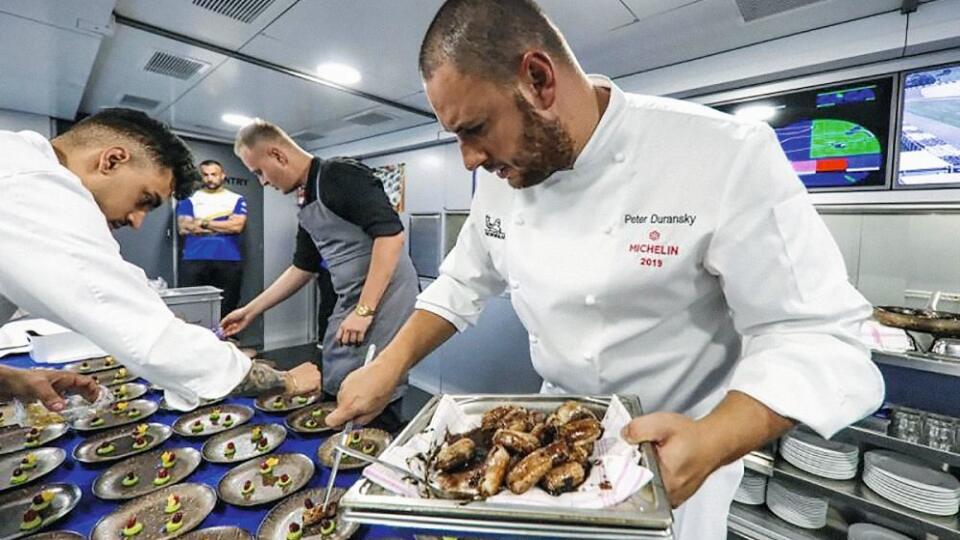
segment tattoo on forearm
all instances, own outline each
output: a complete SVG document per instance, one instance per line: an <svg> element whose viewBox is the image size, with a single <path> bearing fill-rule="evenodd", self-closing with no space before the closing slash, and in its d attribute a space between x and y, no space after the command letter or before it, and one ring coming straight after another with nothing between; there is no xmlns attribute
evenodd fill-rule
<svg viewBox="0 0 960 540"><path fill-rule="evenodd" d="M283 373L270 367L258 360L254 360L248 373L244 380L229 394L235 396L254 397L259 395L271 393L282 392L286 389Z"/></svg>

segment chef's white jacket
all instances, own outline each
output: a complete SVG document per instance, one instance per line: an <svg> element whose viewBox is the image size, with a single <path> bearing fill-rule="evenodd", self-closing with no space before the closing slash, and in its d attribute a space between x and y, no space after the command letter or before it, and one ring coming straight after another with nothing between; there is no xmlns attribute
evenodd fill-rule
<svg viewBox="0 0 960 540"><path fill-rule="evenodd" d="M765 124L740 119L697 105L670 99L624 93L607 79L593 80L612 89L608 109L571 170L559 172L537 186L517 191L492 174L479 170L470 215L435 282L419 296L417 306L449 321L461 331L478 320L486 299L508 289L514 309L529 333L530 356L547 393L638 394L646 411L675 411L699 418L711 411L730 389L747 393L779 414L807 424L826 437L880 407L884 393L883 379L858 339L858 327L872 312L869 304L848 281L841 254L779 146L775 133ZM708 504L716 519L707 519L699 509L695 519L706 527L682 535L700 540L725 529L726 511L740 472L728 476Z"/></svg>
<svg viewBox="0 0 960 540"><path fill-rule="evenodd" d="M0 131L0 325L19 308L67 327L83 335L124 364L130 372L164 388L168 402L176 408L187 409L196 406L201 398L222 398L244 379L252 362L233 345L218 340L209 330L178 320L148 284L143 270L121 259L119 248L92 194L82 184L78 177L60 164L50 143L39 133Z"/></svg>

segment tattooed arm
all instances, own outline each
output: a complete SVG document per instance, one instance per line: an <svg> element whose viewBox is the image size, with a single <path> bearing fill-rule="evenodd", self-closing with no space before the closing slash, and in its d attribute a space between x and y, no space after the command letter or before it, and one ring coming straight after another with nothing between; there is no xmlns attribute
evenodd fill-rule
<svg viewBox="0 0 960 540"><path fill-rule="evenodd" d="M254 397L261 395L278 393L293 394L313 391L320 387L320 375L315 365L309 362L304 363L289 371L283 371L272 368L261 360L254 360L249 371L244 379L229 395L235 396Z"/></svg>

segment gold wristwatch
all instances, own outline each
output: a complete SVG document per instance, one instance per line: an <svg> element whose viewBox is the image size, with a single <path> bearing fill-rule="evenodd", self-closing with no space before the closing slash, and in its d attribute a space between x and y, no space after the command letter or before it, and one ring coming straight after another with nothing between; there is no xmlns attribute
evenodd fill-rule
<svg viewBox="0 0 960 540"><path fill-rule="evenodd" d="M372 317L376 311L374 309L362 303L358 303L355 309L356 314L361 317Z"/></svg>

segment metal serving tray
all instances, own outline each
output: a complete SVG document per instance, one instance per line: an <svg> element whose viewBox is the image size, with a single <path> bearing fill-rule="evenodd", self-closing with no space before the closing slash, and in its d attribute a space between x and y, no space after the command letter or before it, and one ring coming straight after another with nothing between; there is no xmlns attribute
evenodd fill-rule
<svg viewBox="0 0 960 540"><path fill-rule="evenodd" d="M353 485L341 501L345 519L370 524L462 531L491 534L521 534L539 536L590 539L657 539L672 538L672 515L652 445L646 442L640 446L641 464L653 471L654 479L637 493L618 505L603 509L581 509L534 507L479 501L469 502L440 499L416 499L394 494L363 478ZM498 405L513 404L548 413L569 399L581 401L601 418L610 402L610 396L534 395L450 395L468 414L480 414ZM391 446L404 444L427 427L441 398L435 395L397 437ZM641 416L642 409L637 396L619 396L631 416Z"/></svg>

